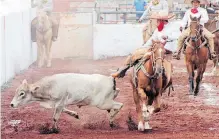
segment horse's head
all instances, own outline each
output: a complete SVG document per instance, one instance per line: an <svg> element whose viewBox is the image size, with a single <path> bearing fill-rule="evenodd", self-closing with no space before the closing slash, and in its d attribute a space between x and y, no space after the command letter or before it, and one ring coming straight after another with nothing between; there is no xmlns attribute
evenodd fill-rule
<svg viewBox="0 0 219 139"><path fill-rule="evenodd" d="M197 18L198 17L193 17L190 15L191 22L190 25L190 35L191 39L193 42L197 41L201 34L201 27L200 22L201 16Z"/></svg>
<svg viewBox="0 0 219 139"><path fill-rule="evenodd" d="M37 25L37 29L42 32L46 29L44 29L46 25L46 24L50 23L48 22L49 20L49 18L46 12L41 10L40 10L38 11L37 12L37 21L38 21Z"/></svg>
<svg viewBox="0 0 219 139"><path fill-rule="evenodd" d="M158 74L162 73L163 67L164 54L165 54L164 44L160 43L156 43L153 45L151 59L152 59L153 71L156 73L154 74Z"/></svg>

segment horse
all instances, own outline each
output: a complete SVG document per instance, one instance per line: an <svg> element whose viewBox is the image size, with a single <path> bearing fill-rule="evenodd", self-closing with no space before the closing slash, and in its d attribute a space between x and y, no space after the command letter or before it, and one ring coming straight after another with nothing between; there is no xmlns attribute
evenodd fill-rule
<svg viewBox="0 0 219 139"><path fill-rule="evenodd" d="M138 115L138 129L139 131L143 131L152 129L149 124L150 115L152 114L160 111L161 99L162 92L163 92L169 87L172 85L172 66L170 62L164 59L165 53L165 51L162 43L154 43L154 44L151 49L152 54L151 54L150 58L141 60L134 66L133 71L129 76L133 91L133 96L136 107L136 111ZM155 105L155 109L152 105L154 101Z"/></svg>
<svg viewBox="0 0 219 139"><path fill-rule="evenodd" d="M202 35L202 31L201 26L199 23L201 18L201 15L199 18L195 17L194 18L190 16L191 22L189 28L190 26L190 35L186 38L185 42L186 46L184 54L185 54L185 59L188 75L189 73L189 93L192 94L193 92L196 97L199 91L201 80L202 82L203 75L205 71L209 56L209 51L207 47L205 47L207 44L207 39ZM194 78L195 74L194 71L197 70L196 85L194 89Z"/></svg>
<svg viewBox="0 0 219 139"><path fill-rule="evenodd" d="M52 37L52 23L47 14L45 11L39 10L37 13L36 31L36 40L38 48L37 55L37 61L38 67L42 67L46 60L47 67L51 67L51 55Z"/></svg>
<svg viewBox="0 0 219 139"><path fill-rule="evenodd" d="M217 69L219 66L218 67L219 55L219 28L218 30L219 26L219 22L217 18L218 15L213 15L213 19L209 20L205 25L206 29L207 29L213 33L215 34L214 41L214 49L217 55L217 58L213 60L213 66L212 75L219 75L219 71L217 74Z"/></svg>

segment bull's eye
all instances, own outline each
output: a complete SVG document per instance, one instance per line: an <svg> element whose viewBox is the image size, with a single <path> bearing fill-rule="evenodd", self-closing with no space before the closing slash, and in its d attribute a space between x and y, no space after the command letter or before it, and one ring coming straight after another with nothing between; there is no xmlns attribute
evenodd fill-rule
<svg viewBox="0 0 219 139"><path fill-rule="evenodd" d="M20 96L23 96L24 94L24 92L22 92L21 91Z"/></svg>

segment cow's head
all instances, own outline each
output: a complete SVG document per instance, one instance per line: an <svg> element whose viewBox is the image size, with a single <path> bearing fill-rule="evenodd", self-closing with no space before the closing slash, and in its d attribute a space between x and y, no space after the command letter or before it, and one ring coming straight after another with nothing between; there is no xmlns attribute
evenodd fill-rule
<svg viewBox="0 0 219 139"><path fill-rule="evenodd" d="M11 107L14 107L15 108L19 106L19 105L23 105L28 103L31 102L32 98L32 95L33 91L37 90L40 87L33 87L33 86L28 84L26 79L25 78L22 82L22 83L16 90L15 95L12 101L11 102Z"/></svg>

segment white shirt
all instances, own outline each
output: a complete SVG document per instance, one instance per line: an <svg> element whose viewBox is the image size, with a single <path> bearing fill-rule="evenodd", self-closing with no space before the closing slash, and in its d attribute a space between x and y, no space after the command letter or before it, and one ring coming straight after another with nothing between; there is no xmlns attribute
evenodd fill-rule
<svg viewBox="0 0 219 139"><path fill-rule="evenodd" d="M188 21L188 26L189 26L191 21L190 16L191 15L193 17L200 17L201 14L200 24L204 26L204 24L208 22L209 18L208 15L207 10L201 7L199 7L197 8L198 12L199 13L193 14L191 11L191 9L187 10L182 20L181 27L185 28L185 27Z"/></svg>
<svg viewBox="0 0 219 139"><path fill-rule="evenodd" d="M166 0L160 0L159 4L155 5L153 5L152 1L148 4L147 8L144 12L140 19L141 20L145 19L149 13L155 12L159 12L163 10L167 12L169 12L168 4Z"/></svg>
<svg viewBox="0 0 219 139"><path fill-rule="evenodd" d="M163 30L159 32L158 29L156 29L151 37L146 43L143 47L151 47L152 45L152 40L157 41L161 41L159 42L165 43L166 42L166 43L164 47L168 49L168 50L175 51L175 46L176 46L175 42L177 42L177 40L180 34L180 31L178 31L178 28L172 28L177 25L173 22L169 22L168 24L164 25L164 29ZM168 40L173 40L173 42L167 42L163 39L163 36L168 37Z"/></svg>

